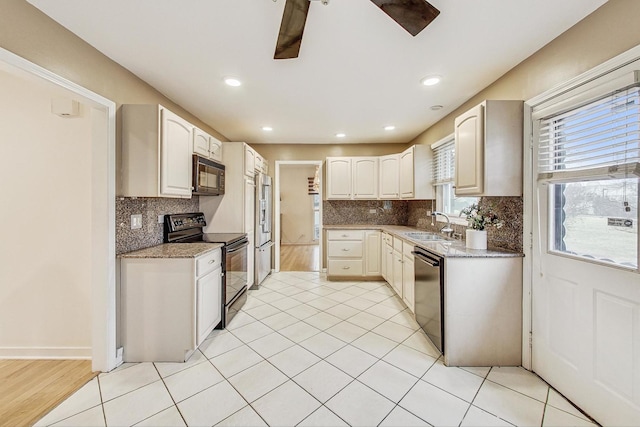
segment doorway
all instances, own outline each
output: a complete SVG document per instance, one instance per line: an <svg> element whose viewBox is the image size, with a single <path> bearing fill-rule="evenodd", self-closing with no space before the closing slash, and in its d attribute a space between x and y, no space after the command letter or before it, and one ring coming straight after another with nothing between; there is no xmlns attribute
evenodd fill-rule
<svg viewBox="0 0 640 427"><path fill-rule="evenodd" d="M640 179L637 174L639 157L640 92L636 71L640 65L640 45L558 88L528 101L527 123L532 149L526 159L525 206L530 206L531 220L525 233L531 235L531 242L525 254L527 272L525 276L525 308L530 307L531 368L553 387L603 425L636 425L640 415L640 285L638 264L640 248L637 229Z"/></svg>
<svg viewBox="0 0 640 427"><path fill-rule="evenodd" d="M0 272L0 283L6 283L0 299L7 303L0 312L0 323L18 325L0 336L0 358L20 359L91 359L93 371L109 371L117 366L115 307L115 103L18 56L0 48L0 72L5 102L0 105L3 111L2 142L2 181L9 184L2 187L2 198L17 209L5 209L0 216L6 227L0 252L5 263Z"/></svg>
<svg viewBox="0 0 640 427"><path fill-rule="evenodd" d="M320 271L322 247L321 237L322 221L322 161L276 161L275 197L275 271Z"/></svg>

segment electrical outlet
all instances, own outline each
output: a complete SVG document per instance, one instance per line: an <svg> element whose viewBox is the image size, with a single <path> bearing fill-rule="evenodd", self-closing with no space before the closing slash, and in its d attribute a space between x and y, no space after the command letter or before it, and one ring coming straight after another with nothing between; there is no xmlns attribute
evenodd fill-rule
<svg viewBox="0 0 640 427"><path fill-rule="evenodd" d="M375 214L377 213L377 209L373 208L375 209L369 209L369 213L371 214Z"/></svg>
<svg viewBox="0 0 640 427"><path fill-rule="evenodd" d="M134 214L136 215L131 215L131 229L133 230L142 228L142 215L140 214Z"/></svg>
<svg viewBox="0 0 640 427"><path fill-rule="evenodd" d="M164 222L164 215L158 215L158 222L159 224L163 224Z"/></svg>

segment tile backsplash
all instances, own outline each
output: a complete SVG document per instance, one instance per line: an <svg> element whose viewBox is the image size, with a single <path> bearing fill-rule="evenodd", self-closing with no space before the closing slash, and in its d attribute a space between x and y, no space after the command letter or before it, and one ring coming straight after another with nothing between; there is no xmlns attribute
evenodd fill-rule
<svg viewBox="0 0 640 427"><path fill-rule="evenodd" d="M383 209L384 202L376 200L323 200L323 224L328 225L369 224L376 225L404 225L407 223L408 213L407 201L399 200L390 201L391 209Z"/></svg>
<svg viewBox="0 0 640 427"><path fill-rule="evenodd" d="M116 254L128 252L161 244L163 239L163 224L158 223L158 216L167 214L197 212L199 211L199 196L194 196L190 199L166 198L138 198L116 197ZM142 214L142 228L131 231L131 215Z"/></svg>
<svg viewBox="0 0 640 427"><path fill-rule="evenodd" d="M367 224L378 225L384 224L393 225L405 225L429 231L438 232L442 227L442 223L432 226L428 212L435 210L435 200L404 200L392 201L392 210L386 211L377 208L383 206L383 201L356 201L346 200L342 201L330 200L323 202L323 224L330 225ZM523 202L522 197L483 197L479 200L481 205L490 205L504 223L503 227L499 229L492 227L488 228L487 238L489 246L519 252L523 251L522 233L523 227ZM463 240L465 237L466 225L452 224L455 233L461 234ZM370 209L377 209L377 214L368 213Z"/></svg>

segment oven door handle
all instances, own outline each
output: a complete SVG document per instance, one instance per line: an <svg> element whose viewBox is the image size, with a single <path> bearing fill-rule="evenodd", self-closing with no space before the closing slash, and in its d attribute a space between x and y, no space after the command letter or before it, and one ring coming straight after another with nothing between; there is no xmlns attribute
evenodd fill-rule
<svg viewBox="0 0 640 427"><path fill-rule="evenodd" d="M239 246L234 247L230 249L227 249L227 254L233 253L245 248L248 246L248 241L243 244Z"/></svg>

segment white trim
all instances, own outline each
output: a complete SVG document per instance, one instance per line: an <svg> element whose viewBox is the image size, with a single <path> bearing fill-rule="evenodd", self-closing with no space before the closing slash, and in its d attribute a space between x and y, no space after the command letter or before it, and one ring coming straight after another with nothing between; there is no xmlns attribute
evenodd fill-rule
<svg viewBox="0 0 640 427"><path fill-rule="evenodd" d="M319 262L320 270L322 270L323 252L323 240L322 236L323 224L322 220L323 216L323 160L297 161L284 161L277 160L275 163L274 203L274 209L275 225L274 229L275 251L274 272L280 272L280 246L281 234L280 213L281 209L280 202L280 165L314 165L319 167L318 177L319 179L319 193L321 197L321 201L319 210L320 222L319 254Z"/></svg>
<svg viewBox="0 0 640 427"><path fill-rule="evenodd" d="M94 371L108 371L116 367L118 363L116 355L116 289L115 226L115 158L116 136L116 103L49 71L0 47L0 63L6 64L82 96L88 105L105 113L107 122L103 122L106 139L103 146L92 146L92 221L94 225L92 235L92 311L92 346L91 351L92 367Z"/></svg>
<svg viewBox="0 0 640 427"><path fill-rule="evenodd" d="M92 347L4 347L0 349L0 359L71 359L92 360Z"/></svg>
<svg viewBox="0 0 640 427"><path fill-rule="evenodd" d="M534 182L535 183L533 168L533 133L531 115L531 107L525 103L524 108L523 145L523 236L522 240L524 257L523 264L522 314L522 365L525 369L532 370L532 347L530 344L530 339L532 328L532 285L533 279L532 274L533 268L532 264L533 208Z"/></svg>
<svg viewBox="0 0 640 427"><path fill-rule="evenodd" d="M531 247L533 240L534 204L535 184L533 164L533 125L532 112L533 108L547 102L564 95L578 87L588 84L606 75L622 68L640 59L640 45L639 45L569 80L525 101L524 106L524 144L523 197L523 249L525 256L523 262L523 357L522 366L532 370L531 349L529 345L529 334L532 328L532 297L531 293L533 280L533 251Z"/></svg>
<svg viewBox="0 0 640 427"><path fill-rule="evenodd" d="M433 150L446 143L450 142L451 140L455 140L455 135L456 134L452 133L443 138L436 142L430 145L431 149Z"/></svg>

